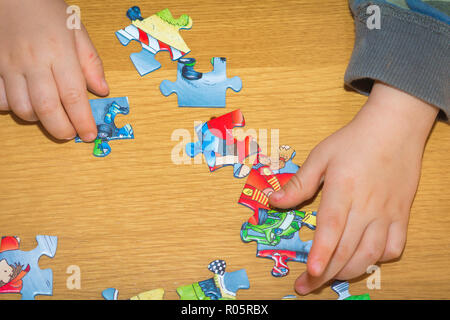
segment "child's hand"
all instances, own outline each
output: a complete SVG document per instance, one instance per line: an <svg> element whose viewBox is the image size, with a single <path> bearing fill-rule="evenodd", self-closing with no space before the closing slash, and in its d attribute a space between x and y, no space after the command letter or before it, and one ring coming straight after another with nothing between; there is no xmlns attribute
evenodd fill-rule
<svg viewBox="0 0 450 320"><path fill-rule="evenodd" d="M105 96L110 92L104 77L102 63L83 25L79 30L70 30L65 23L69 16L66 12L67 4L62 0L0 0L0 110L10 110L25 121L40 121L50 134L59 139L73 139L77 133L83 141L91 141L96 138L97 130L89 104L86 88L98 95Z"/></svg>
<svg viewBox="0 0 450 320"><path fill-rule="evenodd" d="M403 92L380 83L376 83L366 104L351 122L316 146L298 172L284 188L270 197L270 202L274 207L283 208L294 207L313 196L323 181L324 185L320 204L317 215L317 227L307 264L307 271L297 279L295 286L298 293L306 294L321 286L330 279L347 280L364 274L369 265L398 258L401 254L405 245L410 208L418 185L424 145L437 115L438 110L422 101Z"/></svg>

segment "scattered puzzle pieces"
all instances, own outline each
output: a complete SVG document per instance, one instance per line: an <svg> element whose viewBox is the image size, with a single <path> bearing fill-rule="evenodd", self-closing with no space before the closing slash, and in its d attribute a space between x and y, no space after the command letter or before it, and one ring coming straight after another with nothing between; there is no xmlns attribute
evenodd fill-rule
<svg viewBox="0 0 450 320"><path fill-rule="evenodd" d="M11 236L2 237L0 245L0 293L20 293L23 300L33 300L36 295L53 295L53 273L51 269L40 270L38 263L41 256L45 255L51 258L55 256L57 245L57 237L52 236L36 235L37 247L30 251L23 251L19 250L20 244L20 238Z"/></svg>
<svg viewBox="0 0 450 320"><path fill-rule="evenodd" d="M93 155L97 157L104 157L110 154L111 150L108 141L126 139L134 139L134 135L133 130L130 124L126 124L123 128L117 128L114 121L117 114L125 115L129 114L129 105L127 97L120 97L118 98L94 99L90 101L91 108L97 127L98 133L97 138L94 143ZM80 138L76 137L74 142L83 142Z"/></svg>
<svg viewBox="0 0 450 320"><path fill-rule="evenodd" d="M160 288L159 288L157 289L156 289L144 292L130 298L129 300L163 300L164 294L164 289ZM113 288L108 288L108 289L103 290L102 295L105 300L118 300L118 295L119 293L117 289Z"/></svg>
<svg viewBox="0 0 450 320"><path fill-rule="evenodd" d="M178 60L177 73L177 79L175 83L168 80L161 81L160 90L164 96L168 96L174 92L178 95L178 107L225 107L226 103L226 92L229 87L234 91L239 92L242 88L242 80L236 76L230 79L226 76L226 58L220 58L217 57L210 59L213 66L213 71L206 73L195 72L194 68L196 60L192 58L183 58Z"/></svg>
<svg viewBox="0 0 450 320"><path fill-rule="evenodd" d="M242 178L249 174L251 168L244 163L250 157L259 153L260 149L256 141L253 137L247 136L244 140L238 141L233 135L232 128L239 127L243 127L245 123L244 117L239 109L234 111L213 119L196 127L196 133L198 137L198 141L194 143L188 143L186 146L186 153L193 158L199 153L203 153L207 164L211 172L225 166L233 166L233 172L235 177Z"/></svg>
<svg viewBox="0 0 450 320"><path fill-rule="evenodd" d="M206 280L183 286L177 288L177 292L181 300L235 300L237 291L241 289L249 289L250 285L245 269L232 272L226 272L226 263L222 260L215 260L208 265L208 269L215 274L214 277Z"/></svg>
<svg viewBox="0 0 450 320"><path fill-rule="evenodd" d="M241 238L243 242L257 241L257 257L269 258L275 261L271 273L275 277L281 277L286 276L289 272L288 261L293 261L306 263L308 255L312 245L312 240L308 241L303 241L300 239L299 232L303 225L315 231L316 223L316 212L311 211L307 212L295 210L280 212L273 210L259 209L257 224L246 222L241 226Z"/></svg>
<svg viewBox="0 0 450 320"><path fill-rule="evenodd" d="M132 22L129 26L116 32L116 36L122 45L127 46L131 40L139 41L143 49L138 53L132 53L130 57L134 65L141 76L145 75L160 68L161 64L155 59L155 55L160 51L169 51L172 60L177 60L190 52L190 50L180 35L178 30L185 29L190 29L194 23L188 15L183 15L177 19L173 18L169 9L165 9L145 19L142 18L140 8L135 6L127 10L127 16Z"/></svg>
<svg viewBox="0 0 450 320"><path fill-rule="evenodd" d="M349 283L346 281L344 281L337 280L332 283L331 288L332 290L336 292L339 296L337 300L371 300L369 294L356 295L354 296L350 294L349 289Z"/></svg>

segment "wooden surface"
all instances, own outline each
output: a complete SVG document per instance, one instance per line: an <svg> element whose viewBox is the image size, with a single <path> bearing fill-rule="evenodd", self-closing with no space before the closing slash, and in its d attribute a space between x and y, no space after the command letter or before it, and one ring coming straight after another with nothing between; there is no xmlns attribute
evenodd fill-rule
<svg viewBox="0 0 450 320"><path fill-rule="evenodd" d="M209 278L212 274L205 268L212 259L226 259L230 271L246 268L252 288L238 292L239 299L278 299L293 292L293 281L305 268L304 264L290 262L291 274L279 280L270 276L273 261L255 257L256 243L241 243L239 232L242 223L250 217L251 211L237 203L244 181L232 177L232 170L226 167L211 174L205 163L175 165L171 160L171 151L180 141L170 141L175 129L186 129L193 135L194 121L201 121L240 108L246 119L246 129L271 129L279 129L280 143L292 145L297 151L296 162L300 164L315 145L348 122L365 101L365 97L343 88L343 76L352 51L354 36L353 22L346 1L280 1L68 1L80 6L83 20L102 58L111 90L110 97L128 96L131 106L130 115L117 117L117 124L131 123L135 131L135 140L111 142L112 154L103 159L92 157L92 144L58 143L50 139L38 126L19 123L7 114L0 115L0 235L20 235L24 250L34 248L36 234L57 235L59 243L55 259L42 257L41 268L52 268L54 273L54 296L38 299L100 299L102 289L116 287L122 300L146 290L163 287L168 299L179 299L175 291L178 286ZM369 292L373 299L447 299L450 295L449 249L450 195L449 153L450 133L448 125L437 122L426 146L421 181L412 209L406 249L400 261L381 265L381 290L367 290L365 276L351 284L351 293L358 294ZM239 93L228 91L226 109L200 109L178 108L175 95L166 98L158 91L162 79L176 80L176 66L167 53L157 54L163 68L141 79L129 59L129 54L141 50L137 42L122 48L113 33L129 24L124 12L131 6L140 5L145 17L167 7L175 17L187 13L194 19L193 29L180 33L192 51L188 56L197 58L197 71L209 72L211 68L209 61L212 56L227 57L228 76L241 76L244 89ZM70 290L66 288L67 269L72 264L81 268L81 289ZM302 299L335 299L336 295L327 286ZM305 209L317 209L321 195ZM18 299L19 295L0 295L0 299Z"/></svg>

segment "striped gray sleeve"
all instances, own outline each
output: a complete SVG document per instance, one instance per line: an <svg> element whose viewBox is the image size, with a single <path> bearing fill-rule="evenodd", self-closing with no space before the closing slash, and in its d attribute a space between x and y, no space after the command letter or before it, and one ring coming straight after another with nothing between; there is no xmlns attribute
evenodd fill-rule
<svg viewBox="0 0 450 320"><path fill-rule="evenodd" d="M350 2L355 22L355 43L352 55L344 77L345 84L361 93L368 95L370 92L375 80L383 82L399 89L427 102L441 109L440 118L450 123L450 25L426 15L415 12L381 1L361 1L355 0ZM378 21L374 21L376 13L380 15ZM374 8L375 4L379 9Z"/></svg>

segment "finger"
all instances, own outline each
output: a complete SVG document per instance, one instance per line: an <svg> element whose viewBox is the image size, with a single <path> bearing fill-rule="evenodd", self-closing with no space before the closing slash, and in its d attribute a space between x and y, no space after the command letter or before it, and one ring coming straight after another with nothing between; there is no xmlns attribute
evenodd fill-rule
<svg viewBox="0 0 450 320"><path fill-rule="evenodd" d="M389 227L389 223L382 219L377 219L368 225L355 253L344 267L334 278L341 280L346 280L354 278L366 273L368 267L377 263L383 254L386 244Z"/></svg>
<svg viewBox="0 0 450 320"><path fill-rule="evenodd" d="M52 136L58 139L63 139L67 140L75 138L76 133L68 117L61 104L56 84L50 69L35 69L26 74L29 93L31 103L35 112L42 124Z"/></svg>
<svg viewBox="0 0 450 320"><path fill-rule="evenodd" d="M4 83L4 82L1 76L0 79L0 111L8 111L9 109L6 94Z"/></svg>
<svg viewBox="0 0 450 320"><path fill-rule="evenodd" d="M38 118L33 110L29 97L27 83L25 78L22 74L16 73L15 74L5 75L3 79L6 93L7 102L10 109L12 111L20 118L26 121L34 122L38 120Z"/></svg>
<svg viewBox="0 0 450 320"><path fill-rule="evenodd" d="M343 234L349 212L351 208L351 199L346 188L339 184L335 183L331 183L326 181L322 192L322 196L317 215L317 225L312 246L308 257L307 266L308 272L313 276L318 277L324 272Z"/></svg>
<svg viewBox="0 0 450 320"><path fill-rule="evenodd" d="M86 89L86 83L76 56L69 53L64 59L57 62L53 67L53 73L61 100L64 108L71 122L79 136L85 142L93 141L97 135L97 128L92 113L88 99Z"/></svg>
<svg viewBox="0 0 450 320"><path fill-rule="evenodd" d="M309 272L305 272L295 281L295 289L299 294L304 295L318 288L330 280L334 278L337 273L341 270L353 255L358 245L365 230L365 222L358 218L358 213L352 211L349 216L344 232L328 265L323 273L318 277L314 277Z"/></svg>
<svg viewBox="0 0 450 320"><path fill-rule="evenodd" d="M380 262L385 262L396 259L400 257L404 249L406 241L407 235L407 231L408 221L396 221L391 224L388 232L386 246L382 256L380 259Z"/></svg>
<svg viewBox="0 0 450 320"><path fill-rule="evenodd" d="M291 208L311 198L320 186L322 177L326 169L327 162L327 158L315 149L311 153L295 175L283 186L281 190L274 193L269 197L270 204L274 207L279 208Z"/></svg>
<svg viewBox="0 0 450 320"><path fill-rule="evenodd" d="M102 61L97 52L89 36L87 31L83 25L81 25L81 29L75 31L75 38L77 51L82 71L86 80L89 91L100 96L105 96L109 94L109 88L106 81Z"/></svg>

